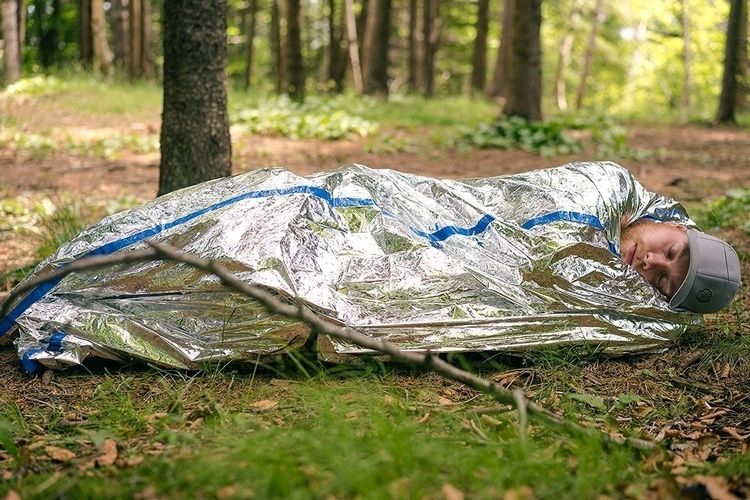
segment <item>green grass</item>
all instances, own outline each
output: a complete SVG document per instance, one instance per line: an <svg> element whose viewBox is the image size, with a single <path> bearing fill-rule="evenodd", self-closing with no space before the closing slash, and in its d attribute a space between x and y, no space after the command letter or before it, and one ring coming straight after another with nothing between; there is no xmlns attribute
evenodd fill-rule
<svg viewBox="0 0 750 500"><path fill-rule="evenodd" d="M30 451L35 473L16 477L7 485L25 496L53 497L61 492L74 498L130 497L151 486L162 496L212 496L224 487L240 496L252 491L257 497L300 498L335 496L376 498L437 496L446 482L472 496L495 497L505 490L529 486L540 499L561 495L592 498L600 494L617 495L619 485L653 477L639 470L640 454L624 447L607 448L598 440L577 440L543 427L531 426L533 440L519 441L515 414L479 414L474 410L492 403L483 396L461 405L442 406L434 389L402 373L379 376L362 374L336 379L321 373L309 380L297 378L272 385L266 375L255 381L249 373L224 372L189 380L158 373L96 376L101 383L88 400L64 409L87 413L88 425L61 429L56 411L42 410L14 438L31 442L38 426L49 430L44 443L73 450L77 458L63 466L43 461L44 447ZM97 454L95 444L112 435L119 442L122 463L139 456L145 460L135 468L112 467L81 472L77 468ZM255 410L253 404L271 398L278 404L270 410ZM39 491L56 471L63 473L50 489ZM4 409L0 419L11 420L16 410ZM154 455L153 442L163 443ZM199 429L193 422L204 419Z"/></svg>

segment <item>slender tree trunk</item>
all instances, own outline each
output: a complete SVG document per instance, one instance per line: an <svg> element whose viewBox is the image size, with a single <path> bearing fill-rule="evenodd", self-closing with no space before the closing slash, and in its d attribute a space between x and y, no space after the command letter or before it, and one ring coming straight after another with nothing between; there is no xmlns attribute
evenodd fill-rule
<svg viewBox="0 0 750 500"><path fill-rule="evenodd" d="M285 49L286 73L288 78L286 90L287 94L294 100L303 102L305 93L305 70L302 57L301 34L301 7L300 0L287 0L286 7L286 26Z"/></svg>
<svg viewBox="0 0 750 500"><path fill-rule="evenodd" d="M20 77L20 54L18 32L18 28L17 5L16 0L0 0L0 14L2 17L2 26L4 47L3 50L4 74L4 80L6 85L16 82Z"/></svg>
<svg viewBox="0 0 750 500"><path fill-rule="evenodd" d="M141 43L141 75L147 78L154 78L155 74L155 68L154 57L152 49L153 41L152 13L153 11L152 0L141 0L141 34L142 38ZM220 14L225 16L225 13Z"/></svg>
<svg viewBox="0 0 750 500"><path fill-rule="evenodd" d="M418 0L409 0L409 14L408 37L408 78L407 85L410 92L416 92L418 88L419 57L418 56L419 34L417 27L418 23Z"/></svg>
<svg viewBox="0 0 750 500"><path fill-rule="evenodd" d="M26 21L27 13L26 9L25 0L16 0L17 6L16 11L17 17L18 39L18 55L19 65L23 60L23 48L25 43L26 25Z"/></svg>
<svg viewBox="0 0 750 500"><path fill-rule="evenodd" d="M113 46L114 66L120 71L127 71L130 67L130 35L129 12L129 0L111 0L110 21L112 34Z"/></svg>
<svg viewBox="0 0 750 500"><path fill-rule="evenodd" d="M244 77L244 87L247 91L251 85L252 75L254 44L256 25L257 0L249 0L249 4L248 9L249 19L247 27L246 46L246 61Z"/></svg>
<svg viewBox="0 0 750 500"><path fill-rule="evenodd" d="M92 47L93 55L92 68L94 72L108 73L111 61L111 54L108 47L106 33L103 0L91 0L91 17Z"/></svg>
<svg viewBox="0 0 750 500"><path fill-rule="evenodd" d="M369 95L375 95L382 98L388 98L388 60L390 25L390 0L370 0L365 44L369 61L364 80L364 92Z"/></svg>
<svg viewBox="0 0 750 500"><path fill-rule="evenodd" d="M81 63L84 67L90 67L93 59L91 20L91 0L78 0L79 12L79 55Z"/></svg>
<svg viewBox="0 0 750 500"><path fill-rule="evenodd" d="M358 95L362 95L364 91L362 72L359 55L360 53L359 49L358 34L354 11L353 0L344 0L346 16L346 20L348 48L350 63L352 69L353 83L355 91Z"/></svg>
<svg viewBox="0 0 750 500"><path fill-rule="evenodd" d="M426 98L432 97L434 93L434 88L435 56L442 29L441 22L439 15L438 0L423 0L423 59L422 74L423 92Z"/></svg>
<svg viewBox="0 0 750 500"><path fill-rule="evenodd" d="M345 52L342 49L343 32L345 31L346 17L345 7L340 8L340 22L338 28L336 25L336 4L335 0L329 0L329 19L329 69L328 78L329 84L333 82L333 90L339 93L343 91L347 57Z"/></svg>
<svg viewBox="0 0 750 500"><path fill-rule="evenodd" d="M279 5L279 0L271 0L271 25L270 34L273 59L276 68L275 79L276 92L280 94L285 85L284 67L285 67L281 42L281 19Z"/></svg>
<svg viewBox="0 0 750 500"><path fill-rule="evenodd" d="M500 43L493 78L488 90L488 96L497 98L506 96L507 81L510 70L511 40L512 24L515 4L516 0L505 0L503 4L502 25L500 37Z"/></svg>
<svg viewBox="0 0 750 500"><path fill-rule="evenodd" d="M483 93L485 88L487 68L487 39L489 24L489 0L479 0L478 5L476 28L476 33L472 61L472 66L471 87L472 91L479 93Z"/></svg>
<svg viewBox="0 0 750 500"><path fill-rule="evenodd" d="M691 98L692 86L691 61L692 57L690 44L691 40L690 11L689 0L681 0L681 17L683 41L683 67L684 71L683 76L682 104L683 116L683 120L686 121L689 119L691 112Z"/></svg>
<svg viewBox="0 0 750 500"><path fill-rule="evenodd" d="M738 79L736 94L736 104L738 109L745 110L749 108L748 99L748 92L750 89L750 74L748 65L747 32L748 19L747 0L743 0L743 14L740 18L738 52L737 51Z"/></svg>
<svg viewBox="0 0 750 500"><path fill-rule="evenodd" d="M721 94L719 100L719 105L715 119L715 123L736 123L735 113L736 109L736 99L738 68L737 64L740 40L741 22L741 18L746 15L745 0L730 0L730 11L728 19L723 73ZM746 39L741 42L746 44Z"/></svg>
<svg viewBox="0 0 750 500"><path fill-rule="evenodd" d="M519 0L515 6L512 27L510 65L511 70L508 76L507 95L503 113L509 116L519 116L527 120L538 121L542 119L541 108L541 47L540 38L541 16L541 0Z"/></svg>
<svg viewBox="0 0 750 500"><path fill-rule="evenodd" d="M567 95L567 88L566 84L565 71L569 64L574 40L573 32L575 32L579 17L577 1L573 1L567 23L569 30L567 30L560 43L558 51L558 58L555 75L555 82L554 97L559 110L564 111L568 110Z"/></svg>
<svg viewBox="0 0 750 500"><path fill-rule="evenodd" d="M138 77L142 76L143 62L142 58L143 54L143 17L142 0L129 0L130 46L130 67L129 69L131 77Z"/></svg>
<svg viewBox="0 0 750 500"><path fill-rule="evenodd" d="M600 25L603 23L605 15L603 0L597 0L596 4L590 33L584 58L584 64L576 95L576 109L581 109L586 90L588 77L590 73L597 44L597 38Z"/></svg>
<svg viewBox="0 0 750 500"><path fill-rule="evenodd" d="M359 0L361 7L358 13L355 14L357 32L359 39L358 49L359 53L360 66L361 66L363 75L365 74L367 65L367 52L364 45L364 35L366 30L369 0Z"/></svg>
<svg viewBox="0 0 750 500"><path fill-rule="evenodd" d="M226 0L166 0L164 4L163 27L164 51L164 92L161 137L161 156L159 186L159 195L211 179L231 175L231 144L228 124L226 82L227 47L226 32Z"/></svg>

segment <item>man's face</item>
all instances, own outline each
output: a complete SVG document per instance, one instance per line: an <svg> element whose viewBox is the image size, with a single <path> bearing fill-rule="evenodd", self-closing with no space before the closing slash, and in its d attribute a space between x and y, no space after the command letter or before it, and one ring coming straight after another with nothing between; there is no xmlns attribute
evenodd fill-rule
<svg viewBox="0 0 750 500"><path fill-rule="evenodd" d="M632 267L650 283L668 298L672 297L682 283L688 270L690 257L687 230L682 226L671 223L661 223L645 220L641 220L623 229L621 237L621 259L624 264Z"/></svg>

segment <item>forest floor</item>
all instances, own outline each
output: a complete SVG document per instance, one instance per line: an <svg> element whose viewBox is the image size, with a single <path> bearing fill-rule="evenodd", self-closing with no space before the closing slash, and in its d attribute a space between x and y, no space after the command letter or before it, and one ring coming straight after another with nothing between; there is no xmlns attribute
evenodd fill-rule
<svg viewBox="0 0 750 500"><path fill-rule="evenodd" d="M13 490L30 497L97 496L179 497L183 493L231 498L278 496L392 496L460 498L467 496L518 498L567 496L732 498L750 495L750 294L745 286L729 311L706 317L706 329L683 337L666 352L610 359L571 350L544 351L523 360L501 356L470 358L473 368L504 386L521 388L538 403L610 435L637 436L655 441L657 449L647 452L589 442L532 422L529 444L518 439L515 414L475 391L421 372L372 361L344 368L325 365L311 359L287 359L253 370L226 366L195 373L170 372L136 365L116 367L100 365L32 376L24 373L11 346L0 347L3 381L0 391L0 493ZM83 112L90 96L8 98L0 102L6 125L16 134L0 140L0 200L10 223L0 222L0 275L6 274L4 294L18 280L12 272L38 260L43 236L36 210L45 197L58 204L73 199L84 206L83 216L90 218L155 197L158 177L159 152L133 146L135 137L158 137L159 111L150 92L146 103L135 111ZM442 128L426 123L403 128L390 123L369 137L333 141L233 134L234 172L281 165L303 175L352 163L450 178L501 175L591 158L596 154L586 134L581 154L545 158L520 150L481 150L435 143L453 124ZM683 125L628 124L628 145L638 154L616 160L630 169L647 188L683 200L689 210L736 187L750 187L750 133L747 129ZM744 276L750 276L750 235L737 227L718 232L734 244L741 256ZM107 153L105 137L125 138Z"/></svg>

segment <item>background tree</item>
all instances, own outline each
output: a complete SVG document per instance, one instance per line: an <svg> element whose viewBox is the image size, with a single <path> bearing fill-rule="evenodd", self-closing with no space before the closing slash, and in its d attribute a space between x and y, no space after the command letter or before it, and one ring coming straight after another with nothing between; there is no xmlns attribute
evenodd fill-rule
<svg viewBox="0 0 750 500"><path fill-rule="evenodd" d="M166 0L164 4L163 28L164 44L164 91L161 136L161 156L159 186L159 195L211 179L231 175L231 147L227 111L226 75L227 53L225 4L224 0Z"/></svg>
<svg viewBox="0 0 750 500"><path fill-rule="evenodd" d="M442 26L439 15L438 0L423 0L423 40L422 77L423 94L427 97L431 97L434 93L435 54L436 54Z"/></svg>
<svg viewBox="0 0 750 500"><path fill-rule="evenodd" d="M388 59L390 27L390 0L370 0L368 4L369 8L365 37L365 49L368 54L364 77L364 93L384 98L388 96Z"/></svg>
<svg viewBox="0 0 750 500"><path fill-rule="evenodd" d="M593 61L597 46L597 39L600 25L604 20L605 14L603 0L597 0L594 9L591 28L585 51L583 67L581 71L579 83L576 94L576 109L580 110L583 104L583 100L586 92L587 82L592 66Z"/></svg>
<svg viewBox="0 0 750 500"><path fill-rule="evenodd" d="M510 69L511 37L515 0L504 0L502 14L502 24L500 36L498 53L492 80L488 90L488 96L497 98L505 96L508 76Z"/></svg>
<svg viewBox="0 0 750 500"><path fill-rule="evenodd" d="M253 64L254 44L256 28L257 6L257 0L249 0L248 6L245 12L247 19L246 55L244 79L244 85L245 91L249 89L251 83Z"/></svg>
<svg viewBox="0 0 750 500"><path fill-rule="evenodd" d="M360 95L364 92L364 88L360 57L357 25L354 10L353 0L344 0L345 10L347 36L349 57L352 74L353 85L357 94Z"/></svg>
<svg viewBox="0 0 750 500"><path fill-rule="evenodd" d="M418 19L419 17L418 0L409 0L409 8L407 58L407 87L409 91L414 92L418 91L419 57L418 47L419 43Z"/></svg>
<svg viewBox="0 0 750 500"><path fill-rule="evenodd" d="M111 0L109 21L112 35L113 63L117 70L123 72L128 72L131 66L130 57L130 31L129 0Z"/></svg>
<svg viewBox="0 0 750 500"><path fill-rule="evenodd" d="M286 0L285 10L286 32L284 47L287 80L286 85L286 92L293 100L300 101L304 101L305 91L305 70L303 60L301 40L301 7L300 0Z"/></svg>
<svg viewBox="0 0 750 500"><path fill-rule="evenodd" d="M472 59L472 66L471 87L473 91L480 93L484 91L486 79L487 39L489 24L489 0L479 0L478 3L476 27L476 34Z"/></svg>
<svg viewBox="0 0 750 500"><path fill-rule="evenodd" d="M747 45L748 35L747 27L748 23L748 17L747 0L743 0L743 10L739 20L737 58L737 85L735 97L737 109L742 110L748 109L748 91L750 88L750 77Z"/></svg>
<svg viewBox="0 0 750 500"><path fill-rule="evenodd" d="M111 61L111 54L108 46L104 14L104 4L103 0L90 0L90 13L91 29L92 51L92 69L96 72L108 73Z"/></svg>
<svg viewBox="0 0 750 500"><path fill-rule="evenodd" d="M513 9L513 18L510 37L510 52L509 71L507 84L506 101L502 113L509 116L519 116L528 120L538 121L542 119L541 108L541 47L540 38L541 16L541 0L516 0Z"/></svg>
<svg viewBox="0 0 750 500"><path fill-rule="evenodd" d="M736 123L735 113L737 100L736 96L739 72L738 61L738 55L740 43L746 44L747 40L740 39L742 17L746 15L746 0L730 0L730 9L727 26L725 50L721 91L718 108L715 119L716 123Z"/></svg>
<svg viewBox="0 0 750 500"><path fill-rule="evenodd" d="M78 4L79 52L80 63L85 67L90 67L93 60L93 54L91 22L91 0L78 0Z"/></svg>
<svg viewBox="0 0 750 500"><path fill-rule="evenodd" d="M13 83L20 78L20 72L21 64L19 31L16 0L0 0L0 15L2 16L3 48L3 52L4 80L6 85Z"/></svg>

